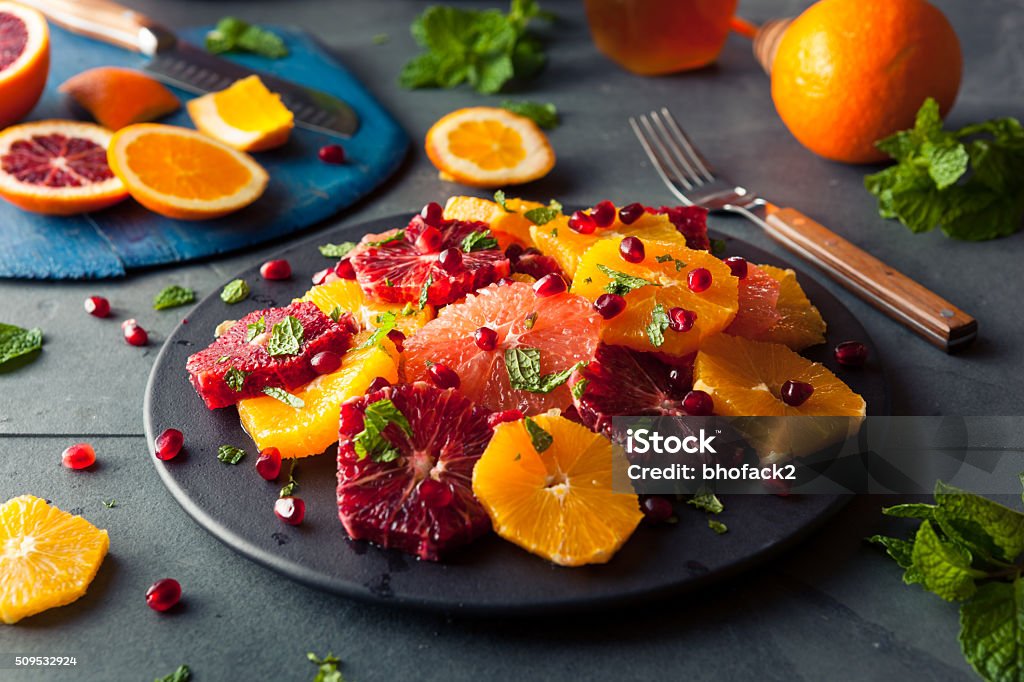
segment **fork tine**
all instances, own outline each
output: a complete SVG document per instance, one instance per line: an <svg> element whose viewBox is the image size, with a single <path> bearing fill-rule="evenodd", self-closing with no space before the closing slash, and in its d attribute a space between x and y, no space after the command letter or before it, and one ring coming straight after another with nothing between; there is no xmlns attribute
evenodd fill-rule
<svg viewBox="0 0 1024 682"><path fill-rule="evenodd" d="M672 153L672 145L656 132L651 122L652 111L650 115L640 115L640 122L647 133L647 137L658 150L666 169L674 178L678 184L682 184L687 190L692 190L699 186L700 182L694 182L694 177L679 166L676 159L678 155Z"/></svg>
<svg viewBox="0 0 1024 682"><path fill-rule="evenodd" d="M689 183L695 187L700 187L707 182L700 172L686 155L684 149L677 136L670 132L658 112L652 111L650 115L657 127L660 138L666 148L670 151L677 161L685 170L688 176Z"/></svg>
<svg viewBox="0 0 1024 682"><path fill-rule="evenodd" d="M661 112L675 136L679 144L686 150L708 182L712 182L716 179L711 172L709 165L679 125L667 107L662 107Z"/></svg>
<svg viewBox="0 0 1024 682"><path fill-rule="evenodd" d="M692 204L677 185L677 180L666 171L666 165L662 158L654 148L652 141L660 145L653 137L649 138L643 131L635 118L630 116L629 123L634 133L651 162L657 173L664 183L677 198L688 205ZM639 119L644 122L646 128L650 124L642 114ZM693 189L687 183L687 189Z"/></svg>

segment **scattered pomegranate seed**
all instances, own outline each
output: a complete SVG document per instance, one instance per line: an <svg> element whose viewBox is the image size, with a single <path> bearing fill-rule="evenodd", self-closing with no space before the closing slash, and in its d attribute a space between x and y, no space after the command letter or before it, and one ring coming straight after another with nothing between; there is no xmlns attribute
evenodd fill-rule
<svg viewBox="0 0 1024 682"><path fill-rule="evenodd" d="M155 611L164 612L176 605L180 600L182 592L181 587L179 582L170 578L166 578L155 581L146 592L146 602L149 607Z"/></svg>
<svg viewBox="0 0 1024 682"><path fill-rule="evenodd" d="M687 279L688 286L690 290L696 293L700 293L705 291L712 285L712 274L705 268L697 268L689 272Z"/></svg>
<svg viewBox="0 0 1024 682"><path fill-rule="evenodd" d="M457 274L463 269L463 260L462 253L459 249L452 247L441 252L438 257L438 263L444 270L450 274Z"/></svg>
<svg viewBox="0 0 1024 682"><path fill-rule="evenodd" d="M577 233L584 234L591 234L596 230L597 226L593 217L582 211L575 211L570 217L568 221L568 226Z"/></svg>
<svg viewBox="0 0 1024 682"><path fill-rule="evenodd" d="M95 452L92 446L86 443L78 443L70 446L62 452L62 465L70 469L79 470L87 468L93 465L96 460Z"/></svg>
<svg viewBox="0 0 1024 682"><path fill-rule="evenodd" d="M311 280L314 285L320 285L325 283L328 276L334 273L334 268L327 268L317 272L312 276Z"/></svg>
<svg viewBox="0 0 1024 682"><path fill-rule="evenodd" d="M84 300L84 309L89 314L99 318L104 318L108 316L110 312L110 305L108 299L100 296L91 296Z"/></svg>
<svg viewBox="0 0 1024 682"><path fill-rule="evenodd" d="M619 218L622 223L626 225L630 225L640 218L645 213L645 207L639 203L632 203L619 209Z"/></svg>
<svg viewBox="0 0 1024 682"><path fill-rule="evenodd" d="M439 229L433 226L427 225L422 231L416 239L415 246L420 253L437 253L443 241L443 236Z"/></svg>
<svg viewBox="0 0 1024 682"><path fill-rule="evenodd" d="M474 341L478 348L485 351L490 351L495 349L499 335L494 330L485 326L477 329L473 334Z"/></svg>
<svg viewBox="0 0 1024 682"><path fill-rule="evenodd" d="M426 478L420 484L418 488L419 497L428 508L435 509L446 507L452 502L453 494L450 485L444 484L432 478Z"/></svg>
<svg viewBox="0 0 1024 682"><path fill-rule="evenodd" d="M536 295L540 297L547 297L565 292L567 288L565 281L562 277L555 273L551 273L536 281L533 285L533 289Z"/></svg>
<svg viewBox="0 0 1024 682"><path fill-rule="evenodd" d="M723 262L730 267L732 275L741 280L746 279L748 272L748 262L744 258L737 256L725 258Z"/></svg>
<svg viewBox="0 0 1024 682"><path fill-rule="evenodd" d="M643 242L638 238L634 236L622 238L619 249L620 255L625 261L632 263L639 263L643 261L645 257L645 248Z"/></svg>
<svg viewBox="0 0 1024 682"><path fill-rule="evenodd" d="M384 377L376 377L369 385L366 391L367 394L372 393L387 387L391 385L389 380Z"/></svg>
<svg viewBox="0 0 1024 682"><path fill-rule="evenodd" d="M341 279L350 280L356 279L356 274L349 258L344 258L339 260L334 269L334 274Z"/></svg>
<svg viewBox="0 0 1024 682"><path fill-rule="evenodd" d="M591 209L590 215L597 227L604 228L610 227L614 222L616 215L616 210L614 204L610 201L606 200L600 202Z"/></svg>
<svg viewBox="0 0 1024 682"><path fill-rule="evenodd" d="M691 416L710 416L713 412L714 407L712 397L706 392L699 390L690 390L683 399L683 407L686 413Z"/></svg>
<svg viewBox="0 0 1024 682"><path fill-rule="evenodd" d="M429 366L427 373L433 384L439 388L444 389L450 388L455 389L459 388L461 382L457 373L446 365L440 363L436 363Z"/></svg>
<svg viewBox="0 0 1024 682"><path fill-rule="evenodd" d="M255 466L257 472L263 480L274 481L279 477L282 466L282 457L277 447L268 447L261 451L256 461Z"/></svg>
<svg viewBox="0 0 1024 682"><path fill-rule="evenodd" d="M282 259L278 259L265 262L260 269L260 273L263 278L267 280L282 280L289 279L293 273L289 261Z"/></svg>
<svg viewBox="0 0 1024 682"><path fill-rule="evenodd" d="M322 162L332 164L343 164L347 158L344 150L339 144L330 144L320 148L318 152L319 157Z"/></svg>
<svg viewBox="0 0 1024 682"><path fill-rule="evenodd" d="M392 329L387 334L387 338L396 346L396 350L400 353L404 351L404 343L406 339L406 335L401 331L397 329Z"/></svg>
<svg viewBox="0 0 1024 682"><path fill-rule="evenodd" d="M292 496L286 496L276 500L274 506L274 513L283 522L290 525L300 525L304 519L305 511L305 502L300 498Z"/></svg>
<svg viewBox="0 0 1024 682"><path fill-rule="evenodd" d="M317 374L328 374L336 371L341 367L342 359L338 353L331 351L323 351L313 356L310 361L310 365Z"/></svg>
<svg viewBox="0 0 1024 682"><path fill-rule="evenodd" d="M641 507L645 522L654 525L665 523L673 516L674 512L673 505L667 498L660 496L648 496L642 502Z"/></svg>
<svg viewBox="0 0 1024 682"><path fill-rule="evenodd" d="M126 342L131 345L136 346L145 346L148 342L148 335L145 329L138 325L137 321L134 318L123 321L122 325L123 335Z"/></svg>
<svg viewBox="0 0 1024 682"><path fill-rule="evenodd" d="M176 457L180 452L183 446L183 435L181 431L173 428L168 428L161 433L155 440L155 453L157 458L164 461L170 460Z"/></svg>
<svg viewBox="0 0 1024 682"><path fill-rule="evenodd" d="M436 227L440 226L443 220L443 209L437 202L430 202L424 206L420 213L420 215L426 224Z"/></svg>
<svg viewBox="0 0 1024 682"><path fill-rule="evenodd" d="M493 429L500 423L518 421L523 419L524 415L519 409L510 409L490 414L487 418L488 425Z"/></svg>
<svg viewBox="0 0 1024 682"><path fill-rule="evenodd" d="M687 332L692 329L697 319L696 312L684 309L680 307L673 307L669 312L669 326L673 331L680 332Z"/></svg>
<svg viewBox="0 0 1024 682"><path fill-rule="evenodd" d="M676 395L683 395L691 390L692 386L692 373L676 368L669 370L668 381L670 387Z"/></svg>
<svg viewBox="0 0 1024 682"><path fill-rule="evenodd" d="M867 346L861 342L857 341L846 341L837 345L834 350L834 354L838 363L846 367L862 367L866 362L869 354Z"/></svg>
<svg viewBox="0 0 1024 682"><path fill-rule="evenodd" d="M788 405L793 407L797 407L805 403L814 392L814 388L811 384L804 382L791 380L787 380L782 386L780 392L781 399Z"/></svg>
<svg viewBox="0 0 1024 682"><path fill-rule="evenodd" d="M611 319L622 313L626 306L626 301L622 295L606 293L599 296L593 304L594 309L605 320Z"/></svg>

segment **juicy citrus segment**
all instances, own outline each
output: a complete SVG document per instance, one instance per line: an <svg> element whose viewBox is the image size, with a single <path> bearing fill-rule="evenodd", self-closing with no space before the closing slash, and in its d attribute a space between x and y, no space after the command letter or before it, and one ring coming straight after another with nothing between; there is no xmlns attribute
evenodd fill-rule
<svg viewBox="0 0 1024 682"><path fill-rule="evenodd" d="M305 404L302 408L295 408L269 396L244 399L237 404L242 425L260 450L275 446L284 458L299 458L323 453L338 437L338 420L341 404L349 398L363 394L376 377L382 377L393 383L398 379L398 353L392 343L386 339L368 348L359 348L368 335L364 334L355 338L356 349L344 354L341 368L336 372L320 376L293 394Z"/></svg>
<svg viewBox="0 0 1024 682"><path fill-rule="evenodd" d="M760 268L779 283L779 294L775 310L781 317L772 327L754 337L758 340L784 344L796 351L825 342L826 324L819 311L810 301L801 287L793 270L761 264Z"/></svg>
<svg viewBox="0 0 1024 682"><path fill-rule="evenodd" d="M580 234L568 227L568 217L561 215L553 221L541 226L531 226L530 233L532 242L541 252L554 258L568 277L574 278L580 260L585 252L601 239L613 239L617 242L627 236L637 236L646 240L650 239L677 243L685 247L685 239L669 221L665 215L646 213L630 225L625 225L617 219L610 228L600 229L589 235Z"/></svg>
<svg viewBox="0 0 1024 682"><path fill-rule="evenodd" d="M619 273L645 280L651 283L624 294L626 305L624 312L602 324L602 340L609 345L621 345L641 351L658 351L675 356L682 356L696 351L704 339L725 329L734 318L738 309L738 281L724 263L706 251L692 250L677 242L644 240L646 257L640 264L627 263L619 254L619 239L601 239L589 249L582 258L571 291L593 301L607 291L612 278L597 266L603 266ZM669 328L662 329L663 342L656 346L657 334L652 335L648 328L654 323L654 312L658 305L665 314L677 306L696 313L696 321L688 332L676 332ZM699 293L691 291L687 284L688 273L700 267L711 272L712 283L708 289Z"/></svg>
<svg viewBox="0 0 1024 682"><path fill-rule="evenodd" d="M439 171L457 182L477 187L497 187L528 182L544 176L554 167L555 156L546 136L532 120L500 108L486 107L472 107L457 110L441 118L428 131L425 142L426 154Z"/></svg>
<svg viewBox="0 0 1024 682"><path fill-rule="evenodd" d="M475 221L488 223L503 250L513 241L526 246L533 246L530 229L534 224L522 214L532 209L544 207L541 203L513 198L506 199L504 208L496 202L481 198L468 196L451 196L444 207L444 218L470 222Z"/></svg>
<svg viewBox="0 0 1024 682"><path fill-rule="evenodd" d="M107 531L98 529L82 517L69 514L34 496L23 495L9 500L0 507L0 589L0 620L9 624L51 608L68 604L83 596L98 570L108 550L109 542Z"/></svg>
<svg viewBox="0 0 1024 682"><path fill-rule="evenodd" d="M533 418L535 424L552 436L552 444L542 452L537 451L523 420L499 424L488 446L473 471L473 491L490 515L493 527L500 536L530 552L563 566L577 566L593 563L605 563L617 552L634 531L642 517L635 494L613 492L612 487L613 470L626 464L608 439L562 417L544 414Z"/></svg>
<svg viewBox="0 0 1024 682"><path fill-rule="evenodd" d="M36 10L17 3L0 1L0 130L18 121L31 111L41 96L48 76L50 60L50 47L48 26L43 15Z"/></svg>
<svg viewBox="0 0 1024 682"><path fill-rule="evenodd" d="M236 149L243 151L262 151L283 145L287 141L294 126L294 116L283 104L279 95L270 92L256 74L237 81L225 90L208 94L187 102L187 109L193 122L200 131Z"/></svg>
<svg viewBox="0 0 1024 682"><path fill-rule="evenodd" d="M380 326L377 318L383 313L389 312L395 314L395 328L409 337L433 318L435 313L434 305L426 304L422 310L416 305L391 303L371 298L365 295L356 280L337 280L312 287L300 300L313 302L320 310L329 316L335 309L351 313L362 330L375 329Z"/></svg>
<svg viewBox="0 0 1024 682"><path fill-rule="evenodd" d="M70 78L59 87L59 91L71 97L101 125L115 131L132 124L153 121L176 111L181 106L178 98L163 84L137 70L107 66L90 69Z"/></svg>
<svg viewBox="0 0 1024 682"><path fill-rule="evenodd" d="M123 181L132 197L151 210L167 217L185 220L211 219L231 213L251 204L262 195L269 179L265 170L249 156L193 130L157 124L136 124L122 129L113 136L108 151L108 159L111 169Z"/></svg>
<svg viewBox="0 0 1024 682"><path fill-rule="evenodd" d="M727 333L748 338L757 338L771 328L782 319L777 309L780 285L776 279L756 265L748 263L746 275L739 281L738 296L738 311L735 318L726 330Z"/></svg>

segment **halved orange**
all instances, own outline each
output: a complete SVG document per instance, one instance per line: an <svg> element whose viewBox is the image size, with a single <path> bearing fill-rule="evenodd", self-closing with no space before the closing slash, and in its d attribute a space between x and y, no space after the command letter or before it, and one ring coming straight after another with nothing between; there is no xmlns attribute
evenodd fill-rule
<svg viewBox="0 0 1024 682"><path fill-rule="evenodd" d="M15 2L0 1L0 130L20 120L31 111L42 95L48 76L50 61L50 47L48 25L43 15L36 10Z"/></svg>
<svg viewBox="0 0 1024 682"><path fill-rule="evenodd" d="M132 124L153 121L176 111L180 106L179 100L166 86L141 72L131 69L107 66L90 69L72 77L59 86L59 91L71 97L101 125L115 131Z"/></svg>
<svg viewBox="0 0 1024 682"><path fill-rule="evenodd" d="M294 124L294 116L283 104L279 95L270 92L256 74L235 82L225 90L208 94L189 101L186 106L192 121L200 131L236 149L243 151L261 151L280 146L287 142Z"/></svg>
<svg viewBox="0 0 1024 682"><path fill-rule="evenodd" d="M124 183L133 198L148 209L167 217L184 220L199 220L217 218L241 209L256 201L263 193L269 180L266 171L248 155L193 130L165 125L144 123L126 127L115 134L108 150L109 167Z"/></svg>
<svg viewBox="0 0 1024 682"><path fill-rule="evenodd" d="M496 202L481 198L469 196L451 196L444 207L444 218L465 221L487 222L503 250L513 241L526 246L533 246L529 228L534 224L522 214L527 211L544 206L540 203L514 198L506 199L504 208Z"/></svg>
<svg viewBox="0 0 1024 682"><path fill-rule="evenodd" d="M378 317L383 313L389 312L395 314L395 328L409 337L435 317L435 307L427 303L422 310L418 306L385 302L367 296L362 290L357 281L340 279L312 287L300 300L311 301L326 314L330 315L336 308L343 312L351 312L362 330L372 330L379 327Z"/></svg>
<svg viewBox="0 0 1024 682"><path fill-rule="evenodd" d="M794 350L799 350L825 342L826 324L817 308L811 303L801 287L793 270L761 264L760 268L779 283L779 293L775 310L781 317L771 328L754 337L758 340L784 344Z"/></svg>
<svg viewBox="0 0 1024 682"><path fill-rule="evenodd" d="M473 470L473 492L490 515L493 527L500 536L530 552L565 567L607 562L631 536L642 518L636 494L615 492L612 487L614 470L625 471L626 460L607 438L561 416L543 414L532 418L534 425L550 437L550 445L539 452L524 420L498 424L488 446Z"/></svg>
<svg viewBox="0 0 1024 682"><path fill-rule="evenodd" d="M555 156L547 137L532 120L501 108L489 107L472 107L457 110L441 118L428 130L425 141L425 150L431 161L446 178L466 185L492 188L529 182L544 177L555 165Z"/></svg>
<svg viewBox="0 0 1024 682"><path fill-rule="evenodd" d="M96 574L108 550L109 542L107 531L98 529L82 517L69 514L32 495L23 495L9 500L0 507L0 616L0 621L10 624L48 609L68 604L83 596Z"/></svg>

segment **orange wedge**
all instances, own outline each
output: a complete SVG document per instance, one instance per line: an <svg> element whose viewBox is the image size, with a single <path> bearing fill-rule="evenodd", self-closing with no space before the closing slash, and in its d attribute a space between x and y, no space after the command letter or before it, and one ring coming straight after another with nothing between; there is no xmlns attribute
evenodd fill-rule
<svg viewBox="0 0 1024 682"><path fill-rule="evenodd" d="M757 340L783 344L796 351L825 342L826 324L817 308L812 304L801 287L793 270L762 265L758 267L781 284L775 310L781 317L771 328L757 336Z"/></svg>
<svg viewBox="0 0 1024 682"><path fill-rule="evenodd" d="M245 207L257 200L266 188L269 178L265 170L249 156L193 130L158 124L136 124L122 129L115 134L108 149L108 161L111 169L121 179L133 198L148 209L167 217L184 220L200 220L221 217Z"/></svg>
<svg viewBox="0 0 1024 682"><path fill-rule="evenodd" d="M115 67L98 67L75 75L60 85L59 91L71 97L101 125L115 131L132 124L153 121L176 111L181 106L178 98L160 82L138 71Z"/></svg>
<svg viewBox="0 0 1024 682"><path fill-rule="evenodd" d="M555 155L546 136L532 120L500 108L488 107L471 107L457 110L441 118L429 130L426 136L425 147L428 157L446 179L472 186L493 188L529 182L544 177L555 165Z"/></svg>
<svg viewBox="0 0 1024 682"><path fill-rule="evenodd" d="M395 327L408 337L436 316L434 306L428 304L421 310L415 305L396 304L382 301L368 297L355 280L341 279L312 287L300 300L312 302L326 314L330 316L336 308L342 312L351 312L362 330L373 330L379 326L378 317L383 313L390 312L396 314Z"/></svg>
<svg viewBox="0 0 1024 682"><path fill-rule="evenodd" d="M0 616L0 621L10 624L48 609L68 604L83 596L98 570L108 550L109 542L107 531L98 529L82 517L69 514L34 496L24 495L9 500L0 507Z"/></svg>
<svg viewBox="0 0 1024 682"><path fill-rule="evenodd" d="M447 200L444 210L444 218L465 221L487 222L503 250L513 241L529 247L533 245L530 232L533 223L522 214L527 211L544 206L540 203L513 198L506 199L504 208L496 202L481 198L468 196L453 196Z"/></svg>
<svg viewBox="0 0 1024 682"><path fill-rule="evenodd" d="M550 446L538 450L524 420L499 424L487 448L473 470L473 492L490 515L494 529L500 536L530 552L565 567L607 562L633 533L642 517L636 494L614 492L612 488L613 471L619 466L624 473L626 463L607 438L560 416L544 414L533 418L534 424L551 438Z"/></svg>
<svg viewBox="0 0 1024 682"><path fill-rule="evenodd" d="M44 16L36 10L15 2L0 1L0 130L18 121L31 111L42 95L48 77L50 62L50 44L48 26Z"/></svg>
<svg viewBox="0 0 1024 682"><path fill-rule="evenodd" d="M269 91L256 74L235 82L225 90L208 94L187 102L187 109L193 122L200 131L236 149L243 151L261 151L280 146L287 142L294 124L294 116L283 104L279 95Z"/></svg>

